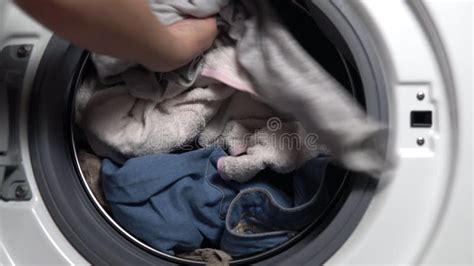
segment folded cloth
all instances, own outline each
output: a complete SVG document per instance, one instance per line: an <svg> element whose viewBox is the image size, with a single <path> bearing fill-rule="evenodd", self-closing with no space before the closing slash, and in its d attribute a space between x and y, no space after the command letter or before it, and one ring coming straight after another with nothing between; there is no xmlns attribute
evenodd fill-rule
<svg viewBox="0 0 474 266"><path fill-rule="evenodd" d="M209 248L205 248L201 249L197 249L193 251L179 254L177 256L179 257L193 260L206 262L206 265L211 266L228 266L230 261L232 260L232 257L223 251Z"/></svg>
<svg viewBox="0 0 474 266"><path fill-rule="evenodd" d="M242 184L236 182L223 180L218 174L216 165L219 158L228 155L221 148L201 149L179 154L170 154L150 155L128 160L122 167L107 159L103 161L102 172L104 193L111 207L115 220L129 232L149 245L162 251L172 254L195 250L202 247L204 243L222 250L232 256L243 256L270 249L286 241L321 215L328 203L325 184L324 172L329 160L324 158L317 158L308 162L300 169L289 175L280 175L269 171L263 172L250 182ZM274 182L285 181L284 190L279 188Z"/></svg>

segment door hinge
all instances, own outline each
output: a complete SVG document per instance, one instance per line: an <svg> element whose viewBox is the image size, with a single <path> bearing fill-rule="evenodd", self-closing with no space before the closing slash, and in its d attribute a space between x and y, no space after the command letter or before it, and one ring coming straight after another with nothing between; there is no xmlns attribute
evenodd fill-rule
<svg viewBox="0 0 474 266"><path fill-rule="evenodd" d="M22 45L13 45L4 47L0 52L0 199L6 201L21 201L31 199L32 195L25 173L21 158L19 129L20 121L20 108L23 86L23 81L32 49L33 45L26 44Z"/></svg>

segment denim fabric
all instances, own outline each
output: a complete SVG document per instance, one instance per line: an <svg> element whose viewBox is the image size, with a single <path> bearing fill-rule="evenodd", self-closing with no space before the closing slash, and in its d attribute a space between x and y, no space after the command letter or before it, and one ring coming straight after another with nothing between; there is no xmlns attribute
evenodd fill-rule
<svg viewBox="0 0 474 266"><path fill-rule="evenodd" d="M110 204L115 220L128 231L149 245L170 254L177 252L190 251L206 246L221 249L234 257L243 256L266 250L286 241L318 217L327 204L328 198L323 189L324 171L329 159L316 158L310 161L297 171L286 175L281 175L265 170L250 182L241 184L234 181L226 181L219 176L216 169L217 159L228 155L220 148L214 149L203 149L177 154L169 154L151 155L128 160L122 167L105 158L102 168L103 187L106 198ZM276 184L286 182L286 186Z"/></svg>
<svg viewBox="0 0 474 266"><path fill-rule="evenodd" d="M218 176L215 166L215 159L227 155L222 149L202 149L181 154L171 154L151 155L128 160L121 168L106 158L102 167L103 187L106 198L110 205L115 219L128 231L151 246L173 255L175 250L190 251L200 248L205 238L212 246L218 246L224 227L224 221L228 205L238 192L225 185L225 181Z"/></svg>
<svg viewBox="0 0 474 266"><path fill-rule="evenodd" d="M220 247L234 257L242 256L264 251L288 240L294 235L319 217L329 203L330 198L324 186L324 176L325 170L330 160L326 158L315 158L306 163L303 167L292 173L293 197L286 196L282 191L270 186L263 186L257 183L250 184L237 195L230 204L226 219L226 229L223 234Z"/></svg>

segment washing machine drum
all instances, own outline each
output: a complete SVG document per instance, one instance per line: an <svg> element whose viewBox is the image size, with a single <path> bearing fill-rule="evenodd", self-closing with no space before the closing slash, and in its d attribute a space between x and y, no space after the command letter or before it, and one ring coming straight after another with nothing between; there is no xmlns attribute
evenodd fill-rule
<svg viewBox="0 0 474 266"><path fill-rule="evenodd" d="M146 245L122 228L98 204L83 178L77 158L74 137L74 110L73 106L76 90L85 74L93 68L88 59L89 53L57 37L53 36L46 49L36 75L30 106L28 135L34 174L43 199L56 224L74 247L92 264L126 264L135 265L171 263L186 264L195 262L171 256ZM354 41L358 33L347 31L341 34L341 28L347 29L351 28L344 19L323 4L306 6L302 3L295 5L286 1L275 1L285 22L304 48L353 94L355 99L365 106L371 104L372 115L378 116L383 112L370 97L373 93L370 89L379 88L381 75L376 77L377 70L367 72L368 68L376 68L376 64L370 61L366 53L361 53L365 48L360 42ZM330 169L331 176L327 185L331 200L321 216L289 241L268 251L248 257L239 258L233 262L247 264L251 263L272 264L286 262L298 265L309 262L313 265L325 262L348 238L365 212L376 186L376 179L334 166Z"/></svg>

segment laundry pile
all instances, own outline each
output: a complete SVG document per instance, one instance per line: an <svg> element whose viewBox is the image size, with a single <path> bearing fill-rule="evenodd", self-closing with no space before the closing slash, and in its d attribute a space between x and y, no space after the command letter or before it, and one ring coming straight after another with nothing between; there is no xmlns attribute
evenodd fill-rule
<svg viewBox="0 0 474 266"><path fill-rule="evenodd" d="M163 24L169 25L190 16L200 18L217 15L220 33L211 49L184 67L168 73L153 73L139 65L95 53L91 58L97 74L87 78L79 89L76 98L76 120L94 153L103 159L84 154L79 157L95 170L100 168L101 184L96 176L87 179L101 204L108 207L121 226L149 245L170 254L184 254L204 248L221 249L236 258L267 250L286 241L321 215L329 200L324 188L328 163L337 157L349 169L378 174L384 170L386 159L382 144L387 130L368 118L345 91L296 41L281 22L268 1L193 0L150 0L151 7ZM197 252L192 257L209 253Z"/></svg>

